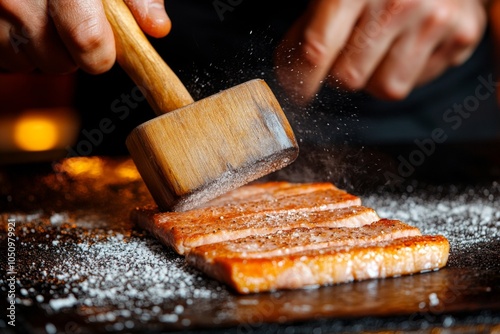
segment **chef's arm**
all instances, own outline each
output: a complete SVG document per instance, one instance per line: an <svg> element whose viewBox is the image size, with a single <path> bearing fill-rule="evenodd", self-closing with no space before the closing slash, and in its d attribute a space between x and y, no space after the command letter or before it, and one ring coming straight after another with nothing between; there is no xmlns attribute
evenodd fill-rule
<svg viewBox="0 0 500 334"><path fill-rule="evenodd" d="M116 54L113 34L104 12L101 0L80 0L76 1L58 0L1 0L0 5L0 70L12 72L29 72L35 69L50 73L70 73L80 68L90 73L97 74L102 73L110 69L115 62ZM161 37L167 35L170 29L170 21L164 9L163 0L125 0L142 29L148 34L154 37Z"/></svg>

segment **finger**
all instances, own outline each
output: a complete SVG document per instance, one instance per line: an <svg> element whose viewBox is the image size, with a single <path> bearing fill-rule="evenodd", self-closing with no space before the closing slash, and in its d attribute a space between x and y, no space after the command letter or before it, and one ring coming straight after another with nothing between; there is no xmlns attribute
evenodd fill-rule
<svg viewBox="0 0 500 334"><path fill-rule="evenodd" d="M431 56L443 40L450 35L453 30L454 22L452 22L451 11L435 11L422 18L422 22L418 23L420 29L412 29L411 26L398 37L389 51L370 79L367 85L367 91L381 98L392 100L399 100L405 98L416 85L420 76Z"/></svg>
<svg viewBox="0 0 500 334"><path fill-rule="evenodd" d="M55 28L49 18L46 14L46 10L34 11L33 10L34 14L29 17L29 22L25 21L21 27L13 27L10 31L10 38L14 48L14 51L18 51L30 59L31 63L43 72L57 74L61 74L73 72L77 68L59 37ZM37 16L35 13L42 13Z"/></svg>
<svg viewBox="0 0 500 334"><path fill-rule="evenodd" d="M8 23L0 19L0 68L10 72L22 72L27 73L33 71L36 67L19 47L18 43L26 42L26 39L22 39L22 35L18 37L21 38L12 40L11 33L12 26ZM13 36L16 38L19 36Z"/></svg>
<svg viewBox="0 0 500 334"><path fill-rule="evenodd" d="M437 48L437 49L430 57L422 72L417 80L416 85L419 86L431 81L439 76L452 66L457 66L463 63L470 57L474 50L473 48L461 46L458 46L454 43L449 41Z"/></svg>
<svg viewBox="0 0 500 334"><path fill-rule="evenodd" d="M387 51L394 42L396 38L408 24L403 23L408 20L408 16L390 8L382 7L373 7L365 10L361 18L356 25L353 32L338 58L333 65L330 71L331 76L331 80L335 80L335 85L339 83L344 87L351 90L358 90L364 88L366 84L378 65L383 59Z"/></svg>
<svg viewBox="0 0 500 334"><path fill-rule="evenodd" d="M419 43L419 35L413 32L409 32L398 37L383 60L367 83L366 90L373 95L381 99L394 100L399 100L405 98L410 92L415 85L431 54L434 47L433 43Z"/></svg>
<svg viewBox="0 0 500 334"><path fill-rule="evenodd" d="M149 35L157 38L166 36L170 32L171 26L171 22L165 10L164 4L164 0L125 0L125 2L128 6L142 30Z"/></svg>
<svg viewBox="0 0 500 334"><path fill-rule="evenodd" d="M473 17L482 17L482 19L476 20L457 18L451 29L451 33L443 38L442 44L433 52L417 82L420 85L432 80L441 74L450 67L455 66L459 66L469 59L475 50L485 32L486 24L486 14L483 9L475 6L470 10L476 10L477 12Z"/></svg>
<svg viewBox="0 0 500 334"><path fill-rule="evenodd" d="M75 70L75 66L61 42L47 14L46 1L27 1L23 2L5 1L2 4L3 11L2 16L6 19L3 30L5 39L5 29L8 29L8 38L10 42L10 48L6 45L4 40L4 49L6 50L5 61L11 62L11 66L24 68L28 69L34 66L45 72L56 73L66 73Z"/></svg>
<svg viewBox="0 0 500 334"><path fill-rule="evenodd" d="M307 103L319 89L331 66L348 39L355 24L364 6L364 1L344 1L318 0L311 3L303 16L294 24L277 50L276 59L276 73L280 82L296 102Z"/></svg>
<svg viewBox="0 0 500 334"><path fill-rule="evenodd" d="M113 65L116 59L116 53L113 33L110 25L106 18L101 0L62 1L58 0L49 0L49 8L51 17L60 36L69 53L76 64L84 70L90 73L97 74L102 73L110 69Z"/></svg>

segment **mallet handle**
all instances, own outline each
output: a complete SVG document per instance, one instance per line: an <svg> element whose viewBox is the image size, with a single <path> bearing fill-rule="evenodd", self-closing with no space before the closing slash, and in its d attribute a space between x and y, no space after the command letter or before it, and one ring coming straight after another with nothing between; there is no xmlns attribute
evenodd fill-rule
<svg viewBox="0 0 500 334"><path fill-rule="evenodd" d="M150 105L158 116L195 102L183 84L177 76L163 60L150 43L138 25L135 19L123 0L102 0L108 20L113 28L117 52L117 61L138 86L146 97Z"/></svg>

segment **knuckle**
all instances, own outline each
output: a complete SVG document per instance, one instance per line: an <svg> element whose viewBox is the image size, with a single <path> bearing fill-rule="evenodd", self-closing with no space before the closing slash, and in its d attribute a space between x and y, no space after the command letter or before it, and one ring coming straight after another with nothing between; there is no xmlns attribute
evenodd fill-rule
<svg viewBox="0 0 500 334"><path fill-rule="evenodd" d="M459 33L453 36L452 43L455 52L456 51L462 51L463 49L467 49L472 46L476 44L476 38L472 34L465 32L463 33Z"/></svg>
<svg viewBox="0 0 500 334"><path fill-rule="evenodd" d="M84 70L92 74L100 74L105 72L109 70L114 65L115 61L115 54L110 52L103 52L105 53L100 53L95 56L91 57L86 57L83 62L79 66Z"/></svg>
<svg viewBox="0 0 500 334"><path fill-rule="evenodd" d="M93 16L89 16L74 26L69 32L79 52L83 53L87 53L94 52L105 45L106 42L103 25L98 18Z"/></svg>
<svg viewBox="0 0 500 334"><path fill-rule="evenodd" d="M386 7L387 8L388 8L391 13L396 14L406 15L410 14L414 14L419 10L419 6L421 6L421 1L419 0L387 0Z"/></svg>
<svg viewBox="0 0 500 334"><path fill-rule="evenodd" d="M484 27L474 22L468 23L470 24L465 24L460 31L456 32L453 37L453 43L459 48L467 48L473 46L477 44L481 38L484 32Z"/></svg>
<svg viewBox="0 0 500 334"><path fill-rule="evenodd" d="M472 54L472 50L465 50L467 51L458 52L451 57L449 61L449 66L459 66L466 62L467 60L471 55Z"/></svg>
<svg viewBox="0 0 500 334"><path fill-rule="evenodd" d="M1 0L0 18L5 22L12 26L18 36L25 38L32 38L41 34L39 33L45 30L49 21L49 20L44 11L39 8L32 6L28 2L12 0Z"/></svg>
<svg viewBox="0 0 500 334"><path fill-rule="evenodd" d="M381 82L377 84L371 85L370 89L376 93L374 94L381 98L386 100L390 100L394 101L401 100L407 97L411 90L411 87L400 82L395 80L390 80L392 81L387 81Z"/></svg>
<svg viewBox="0 0 500 334"><path fill-rule="evenodd" d="M83 20L70 31L70 35L72 39L77 52L76 61L85 71L95 74L99 74L108 70L113 66L115 59L115 55L112 51L114 48L114 42L109 39L109 34L106 33L105 24L106 23L93 16L89 16Z"/></svg>
<svg viewBox="0 0 500 334"><path fill-rule="evenodd" d="M365 87L367 82L366 76L362 73L358 69L351 65L346 65L348 66L343 66L335 71L335 76L341 81L343 85L349 89L354 90L359 90Z"/></svg>
<svg viewBox="0 0 500 334"><path fill-rule="evenodd" d="M452 13L452 9L447 6L444 6L437 4L433 6L429 6L429 8L426 19L426 25L429 27L439 29L447 26L451 23Z"/></svg>
<svg viewBox="0 0 500 334"><path fill-rule="evenodd" d="M407 1L397 0L387 0L386 5L387 10L391 13L396 14L400 11L404 9L404 4L408 3Z"/></svg>
<svg viewBox="0 0 500 334"><path fill-rule="evenodd" d="M327 64L330 60L330 56L328 51L328 47L326 41L320 35L315 32L311 30L306 30L303 37L302 42L301 48L302 58L311 65L315 66L319 66Z"/></svg>

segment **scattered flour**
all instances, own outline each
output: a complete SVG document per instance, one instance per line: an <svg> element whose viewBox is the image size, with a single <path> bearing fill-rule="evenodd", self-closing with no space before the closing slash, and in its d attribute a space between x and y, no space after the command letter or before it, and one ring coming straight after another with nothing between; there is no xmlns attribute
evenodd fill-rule
<svg viewBox="0 0 500 334"><path fill-rule="evenodd" d="M76 228L66 226L71 217L63 213L51 214L48 226L23 226L19 231L19 249L23 251L19 258L19 272L26 274L17 282L24 305L31 301L58 313L70 308L92 323L111 323L109 330L129 330L137 326L137 318L142 323L157 322L187 326L191 323L189 305L196 304L198 309L213 310L215 304L223 300L226 306L231 304L233 296L224 285L205 277L185 263L184 259L151 237L145 237L141 232L126 230L121 233L98 228L88 229L94 220L89 219L88 224L78 224ZM464 191L436 188L434 192L415 190L402 195L375 193L362 197L363 204L375 209L381 217L401 220L420 229L425 234L442 234L450 240L451 254L463 261L462 254L475 254L481 245L497 242L500 238L500 185L494 182L485 193L483 188ZM420 307L437 306L441 303L437 295L431 293ZM37 220L39 215L19 217L21 221ZM46 328L46 332L55 332L55 326L49 323ZM448 319L446 325L451 325L453 321Z"/></svg>
<svg viewBox="0 0 500 334"><path fill-rule="evenodd" d="M65 298L53 299L49 301L49 304L52 309L57 312L58 311L63 308L66 308L71 307L76 305L78 301L73 294L70 294L69 296Z"/></svg>
<svg viewBox="0 0 500 334"><path fill-rule="evenodd" d="M363 199L364 205L374 208L382 218L398 219L409 224L420 228L423 234L441 234L449 239L453 250L458 251L465 250L475 245L495 240L500 240L500 185L495 181L490 190L485 194L484 190L469 189L465 191L447 190L446 195L442 195L443 187L436 187L434 195L429 196L427 192L416 192L405 194L400 199L396 199L392 196L385 196L378 194L368 196ZM490 192L496 192L495 196Z"/></svg>
<svg viewBox="0 0 500 334"><path fill-rule="evenodd" d="M68 221L68 214L66 213L55 213L51 216L50 217L50 223L54 225L61 224Z"/></svg>
<svg viewBox="0 0 500 334"><path fill-rule="evenodd" d="M36 269L41 281L50 282L48 294L44 296L32 288L33 300L43 305L51 312L60 312L67 308L71 308L78 313L83 315L91 322L119 324L130 329L135 324L127 319L140 317L141 322L154 321L185 324L185 306L205 300L209 305L212 300L221 298L230 299L230 294L220 283L207 279L194 269L186 265L185 260L153 239L142 236L125 236L119 233L100 240L91 238L77 243L67 243L62 240L47 240L47 245L26 244L22 247L30 247L35 251L39 248L44 252L56 253L56 259L49 262L41 261L41 267ZM31 293L24 289L26 295ZM51 234L52 239L58 237Z"/></svg>
<svg viewBox="0 0 500 334"><path fill-rule="evenodd" d="M439 299L436 293L432 293L430 294L429 295L429 305L432 307L434 307L438 305L439 303Z"/></svg>

